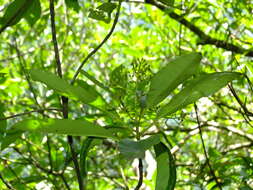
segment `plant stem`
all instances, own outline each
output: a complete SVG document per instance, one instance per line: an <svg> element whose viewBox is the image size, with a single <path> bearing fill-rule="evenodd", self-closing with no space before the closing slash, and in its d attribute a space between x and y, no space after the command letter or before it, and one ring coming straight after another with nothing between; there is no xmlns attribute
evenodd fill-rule
<svg viewBox="0 0 253 190"><path fill-rule="evenodd" d="M58 76L62 78L62 72L61 63L60 59L58 46L56 34L55 19L54 0L50 0L50 9L51 23L52 37L52 41L54 46L54 50L56 63L57 72ZM83 181L81 176L80 169L78 162L77 155L74 148L73 143L73 137L71 136L67 136L67 140L70 147L72 158L78 181L79 186L79 190L83 190ZM61 98L62 104L62 108L63 118L67 119L68 117L68 98L63 96Z"/></svg>
<svg viewBox="0 0 253 190"><path fill-rule="evenodd" d="M201 126L198 114L198 111L196 103L194 105L196 117L198 125L199 132L201 140L202 145L204 152L204 156L205 154L206 161L208 165L210 172L214 179L219 189L222 190L222 187L219 181L218 180L217 176L216 176L214 171L210 163L210 162L206 149L202 133L202 130L200 126Z"/></svg>
<svg viewBox="0 0 253 190"><path fill-rule="evenodd" d="M119 2L116 15L112 26L110 31L109 32L100 44L88 54L85 58L81 63L76 72L71 82L71 84L73 84L81 71L81 70L87 61L102 47L111 36L113 33L115 28L118 21L119 15L120 15L120 11L122 0L119 0Z"/></svg>

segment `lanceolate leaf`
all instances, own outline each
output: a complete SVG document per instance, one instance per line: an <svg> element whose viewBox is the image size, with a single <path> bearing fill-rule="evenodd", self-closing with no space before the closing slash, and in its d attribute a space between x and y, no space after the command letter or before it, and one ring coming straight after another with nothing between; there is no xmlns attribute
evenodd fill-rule
<svg viewBox="0 0 253 190"><path fill-rule="evenodd" d="M2 29L16 24L25 16L29 22L30 24L35 22L40 16L41 12L40 8L40 4L39 0L14 0L7 8L4 15L1 19L1 32L2 30Z"/></svg>
<svg viewBox="0 0 253 190"><path fill-rule="evenodd" d="M115 139L116 137L112 135L112 133L100 126L84 120L80 120L60 119L41 119L33 120L29 119L31 120L24 120L13 125L12 130L21 131L28 131L35 132L48 133L61 134L77 136L93 136L98 137L111 138Z"/></svg>
<svg viewBox="0 0 253 190"><path fill-rule="evenodd" d="M88 87L89 85L85 83L85 88L80 86L73 86L71 85L66 81L51 73L39 70L31 70L31 77L33 80L41 82L45 84L50 88L54 90L60 94L66 96L70 98L79 100L85 103L88 103L93 101L97 98L97 94L94 93L95 90L90 87Z"/></svg>
<svg viewBox="0 0 253 190"><path fill-rule="evenodd" d="M184 107L190 104L195 102L202 97L206 97L216 92L233 80L238 79L241 75L240 73L230 72L218 72L220 73L203 74L192 80L188 83L184 89L173 97L169 103L161 108L158 114L158 118L164 116L168 114L171 114Z"/></svg>
<svg viewBox="0 0 253 190"><path fill-rule="evenodd" d="M130 159L139 158L143 158L145 155L145 151L147 150L156 144L158 144L160 141L160 135L155 135L146 139L138 141L134 141L130 139L124 139L119 142L119 149L121 153L125 158Z"/></svg>
<svg viewBox="0 0 253 190"><path fill-rule="evenodd" d="M201 59L201 55L197 53L190 53L192 54L188 54L178 57L172 61L165 67L160 70L152 79L151 81L150 90L147 95L147 106L150 107L157 105L159 103L165 98L180 84L197 72L198 67Z"/></svg>
<svg viewBox="0 0 253 190"><path fill-rule="evenodd" d="M169 149L161 142L160 143L154 146L156 157L157 166L157 170L156 183L155 190L173 190L175 186L176 182L176 168L172 154L171 154Z"/></svg>

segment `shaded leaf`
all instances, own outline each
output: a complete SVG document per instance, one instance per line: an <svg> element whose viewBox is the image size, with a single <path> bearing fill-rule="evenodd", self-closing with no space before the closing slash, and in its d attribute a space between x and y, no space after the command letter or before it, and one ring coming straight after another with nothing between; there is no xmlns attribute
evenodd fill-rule
<svg viewBox="0 0 253 190"><path fill-rule="evenodd" d="M92 9L88 10L90 11L88 17L92 18L93 19L100 21L105 21L103 22L108 23L110 22L110 18L106 15L106 13L100 10Z"/></svg>
<svg viewBox="0 0 253 190"><path fill-rule="evenodd" d="M29 24L35 23L38 19L40 17L41 11L40 4L39 0L33 0L32 2L29 0L14 0L7 8L4 15L1 19L1 22L2 28L9 26L15 25L16 24L24 17L28 20Z"/></svg>
<svg viewBox="0 0 253 190"><path fill-rule="evenodd" d="M165 98L180 84L197 72L198 67L201 59L201 55L197 53L190 53L192 54L188 54L180 56L176 58L163 68L157 73L154 76L151 80L150 90L149 91L147 95L147 106L150 107L157 105L159 103Z"/></svg>
<svg viewBox="0 0 253 190"><path fill-rule="evenodd" d="M158 113L158 117L160 117L164 116L168 114L171 114L184 107L190 104L195 102L202 97L206 97L216 92L233 80L238 79L241 75L240 73L230 72L216 72L218 73L204 74L203 74L190 81L189 82L186 86L184 86L186 87L173 97L169 103L161 108Z"/></svg>
<svg viewBox="0 0 253 190"><path fill-rule="evenodd" d="M112 12L117 6L115 3L105 2L107 3L104 3L101 5L97 7L97 9L107 13L110 15Z"/></svg>
<svg viewBox="0 0 253 190"><path fill-rule="evenodd" d="M61 134L77 136L94 136L98 137L111 138L115 139L116 137L112 135L109 131L100 126L84 120L80 120L60 119L40 119L34 120L30 119L28 120L24 120L13 125L12 130L23 131L39 132L44 133L48 133Z"/></svg>
<svg viewBox="0 0 253 190"><path fill-rule="evenodd" d="M157 171L156 182L155 190L173 190L175 186L176 182L176 168L173 157L169 149L161 142L160 143L155 145L154 147L156 156L157 167Z"/></svg>
<svg viewBox="0 0 253 190"><path fill-rule="evenodd" d="M130 159L139 158L143 158L145 155L145 151L147 150L156 144L158 144L160 141L160 135L154 135L146 139L138 141L134 141L130 139L124 139L119 142L119 148L120 152L125 158Z"/></svg>
<svg viewBox="0 0 253 190"><path fill-rule="evenodd" d="M31 77L33 80L41 82L45 84L50 88L54 90L58 93L64 96L66 96L70 98L79 100L85 103L88 103L94 101L97 97L94 93L95 90L89 87L88 88L88 84L85 85L85 88L83 88L79 86L73 86L63 79L51 73L39 70L35 69L37 70L31 70Z"/></svg>
<svg viewBox="0 0 253 190"><path fill-rule="evenodd" d="M1 150L3 150L9 146L10 144L14 143L17 139L21 137L22 132L17 130L13 130L15 131L10 131L6 133L1 142Z"/></svg>
<svg viewBox="0 0 253 190"><path fill-rule="evenodd" d="M80 166L81 174L85 179L87 175L87 164L86 166L87 156L91 146L92 140L93 142L93 137L87 137L89 138L85 139L83 143L81 148L80 159Z"/></svg>
<svg viewBox="0 0 253 190"><path fill-rule="evenodd" d="M77 12L79 12L80 8L78 1L79 0L65 0L65 3L68 8L71 8Z"/></svg>
<svg viewBox="0 0 253 190"><path fill-rule="evenodd" d="M157 0L160 2L168 6L173 6L174 4L174 0Z"/></svg>
<svg viewBox="0 0 253 190"><path fill-rule="evenodd" d="M7 120L0 120L0 131L1 135L5 132L7 125ZM4 118L5 117L4 112L5 108L4 110L4 105L0 103L0 118Z"/></svg>
<svg viewBox="0 0 253 190"><path fill-rule="evenodd" d="M24 17L28 22L31 25L29 26L33 26L40 17L41 15L41 8L40 1L38 0L33 0L28 10L28 11L25 12Z"/></svg>

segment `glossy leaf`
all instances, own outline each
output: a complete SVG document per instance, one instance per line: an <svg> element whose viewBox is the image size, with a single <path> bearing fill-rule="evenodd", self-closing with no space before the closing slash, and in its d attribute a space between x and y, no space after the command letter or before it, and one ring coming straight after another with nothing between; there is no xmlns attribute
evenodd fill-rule
<svg viewBox="0 0 253 190"><path fill-rule="evenodd" d="M154 146L156 158L157 166L157 170L156 183L155 190L173 190L175 186L176 182L176 169L173 157L169 150L163 143L159 143Z"/></svg>
<svg viewBox="0 0 253 190"><path fill-rule="evenodd" d="M159 103L165 98L180 84L197 72L198 67L201 59L201 55L197 53L190 53L192 54L188 54L180 56L176 58L163 68L157 73L154 76L151 80L150 90L149 91L147 95L147 106L150 107L157 105Z"/></svg>
<svg viewBox="0 0 253 190"><path fill-rule="evenodd" d="M33 80L41 82L45 84L50 88L54 90L60 94L66 96L70 98L79 100L85 103L88 103L94 101L97 97L97 96L94 92L95 90L91 88L93 87L88 87L88 84L85 84L85 88L78 86L73 86L63 79L51 73L39 70L31 70L31 77Z"/></svg>
<svg viewBox="0 0 253 190"><path fill-rule="evenodd" d="M13 125L12 130L23 131L39 132L44 133L48 133L61 134L77 136L93 136L98 137L111 138L116 139L116 137L112 135L109 131L100 126L84 120L80 120L60 119L43 119L45 120L39 119L35 120L29 119L31 120L24 120Z"/></svg>
<svg viewBox="0 0 253 190"><path fill-rule="evenodd" d="M79 12L80 8L78 1L79 0L65 0L65 3L68 8L71 8L77 12Z"/></svg>
<svg viewBox="0 0 253 190"><path fill-rule="evenodd" d="M30 24L33 23L35 23L38 18L39 18L41 13L40 4L39 0L35 0L31 2L30 0L14 0L7 8L4 15L1 19L1 23L2 27L15 25L16 24L24 17L28 20Z"/></svg>
<svg viewBox="0 0 253 190"><path fill-rule="evenodd" d="M129 159L140 158L144 158L145 154L146 149L147 150L156 144L158 144L160 141L160 135L155 135L146 139L138 141L134 141L130 139L124 139L119 142L119 148L120 152L125 158Z"/></svg>
<svg viewBox="0 0 253 190"><path fill-rule="evenodd" d="M164 116L168 114L171 114L184 107L190 104L195 102L202 97L206 97L216 92L233 80L238 79L241 75L240 73L230 72L218 72L220 73L203 74L192 80L186 85L184 89L174 96L169 103L161 108L158 113L158 117L160 117Z"/></svg>

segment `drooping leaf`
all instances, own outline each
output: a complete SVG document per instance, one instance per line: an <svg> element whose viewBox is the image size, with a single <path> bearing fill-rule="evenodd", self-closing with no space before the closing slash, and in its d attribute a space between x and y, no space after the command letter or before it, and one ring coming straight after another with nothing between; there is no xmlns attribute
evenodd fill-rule
<svg viewBox="0 0 253 190"><path fill-rule="evenodd" d="M41 8L40 1L38 0L33 0L28 10L28 11L25 12L24 17L28 22L31 25L29 26L33 26L40 17L41 15Z"/></svg>
<svg viewBox="0 0 253 190"><path fill-rule="evenodd" d="M68 8L71 8L77 12L79 12L80 8L78 1L79 0L65 0L65 3Z"/></svg>
<svg viewBox="0 0 253 190"><path fill-rule="evenodd" d="M41 12L41 9L39 0L32 0L34 1L28 0L14 0L7 8L4 15L1 19L1 23L0 23L2 27L3 28L17 24L24 16L28 21L31 24L36 22L40 16Z"/></svg>
<svg viewBox="0 0 253 190"><path fill-rule="evenodd" d="M150 90L149 91L147 95L147 106L150 107L157 105L159 103L165 98L180 84L197 72L198 67L201 59L201 55L197 53L190 53L192 54L188 54L180 56L176 58L163 68L157 73L154 76L151 80Z"/></svg>
<svg viewBox="0 0 253 190"><path fill-rule="evenodd" d="M12 130L21 131L28 131L35 132L48 133L61 134L77 136L91 136L107 138L111 138L115 139L116 137L112 135L109 131L100 126L84 120L80 120L60 119L40 119L34 120L30 119L28 120L24 120L17 123L13 125Z"/></svg>
<svg viewBox="0 0 253 190"><path fill-rule="evenodd" d="M147 150L156 144L158 144L160 141L160 135L154 135L146 139L138 141L134 141L130 139L124 139L119 142L119 148L120 152L125 158L130 159L139 158L143 158L145 155L145 151Z"/></svg>
<svg viewBox="0 0 253 190"><path fill-rule="evenodd" d="M94 93L95 90L91 88L88 87L88 83L85 88L78 86L73 86L63 79L51 73L35 69L33 70L31 70L31 77L33 80L41 82L45 84L50 88L54 90L58 93L62 95L66 96L70 98L79 100L85 103L88 103L94 101L97 97Z"/></svg>
<svg viewBox="0 0 253 190"><path fill-rule="evenodd" d="M155 153L156 154L157 170L156 183L155 190L173 190L175 186L176 182L176 168L173 157L169 149L161 142L158 144L154 145Z"/></svg>
<svg viewBox="0 0 253 190"><path fill-rule="evenodd" d="M92 140L93 142L93 137L87 137L89 138L85 139L83 143L81 148L80 159L80 164L81 176L82 174L83 178L86 178L87 174L87 164L86 166L87 156L91 146Z"/></svg>
<svg viewBox="0 0 253 190"><path fill-rule="evenodd" d="M162 107L158 113L158 117L160 117L164 116L168 114L171 114L184 107L190 104L195 102L202 97L206 97L216 92L233 80L237 79L242 76L241 75L240 73L230 72L216 72L218 73L204 74L203 74L190 81L189 82L185 87L184 89L174 96L168 104Z"/></svg>

